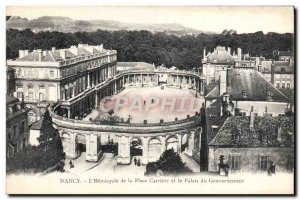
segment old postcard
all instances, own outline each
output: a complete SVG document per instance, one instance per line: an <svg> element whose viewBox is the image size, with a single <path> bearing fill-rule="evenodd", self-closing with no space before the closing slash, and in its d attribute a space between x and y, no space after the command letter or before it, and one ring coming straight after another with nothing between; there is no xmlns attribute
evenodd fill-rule
<svg viewBox="0 0 300 200"><path fill-rule="evenodd" d="M245 194L294 195L295 145L295 101L294 8L290 6L224 7L177 7L173 6L155 7L108 7L102 6L78 7L67 7L7 6L6 12L6 194L136 194L166 194L170 195L183 194L190 195Z"/></svg>

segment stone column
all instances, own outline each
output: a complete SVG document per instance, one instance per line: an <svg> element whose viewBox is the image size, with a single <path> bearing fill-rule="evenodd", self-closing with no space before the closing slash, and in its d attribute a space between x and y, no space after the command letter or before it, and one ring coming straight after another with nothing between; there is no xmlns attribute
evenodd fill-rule
<svg viewBox="0 0 300 200"><path fill-rule="evenodd" d="M190 131L189 135L188 136L188 147L186 152L189 156L193 156L192 155L194 148L195 133L195 131Z"/></svg>
<svg viewBox="0 0 300 200"><path fill-rule="evenodd" d="M69 138L64 138L63 140L63 144L64 152L66 153L66 157L73 159L77 157L76 150L76 144L77 146L76 139L76 134L74 133L70 133L69 132L70 136Z"/></svg>
<svg viewBox="0 0 300 200"><path fill-rule="evenodd" d="M162 136L161 139L162 146L161 150L161 154L166 151L166 136Z"/></svg>
<svg viewBox="0 0 300 200"><path fill-rule="evenodd" d="M96 91L95 96L95 110L98 106L98 91Z"/></svg>
<svg viewBox="0 0 300 200"><path fill-rule="evenodd" d="M88 73L87 80L87 87L90 88L90 73Z"/></svg>
<svg viewBox="0 0 300 200"><path fill-rule="evenodd" d="M70 108L67 108L68 116L69 119L71 116Z"/></svg>
<svg viewBox="0 0 300 200"><path fill-rule="evenodd" d="M75 97L75 85L73 83L72 90L72 97Z"/></svg>
<svg viewBox="0 0 300 200"><path fill-rule="evenodd" d="M130 141L128 136L118 136L118 152L117 163L122 164L129 164L130 162L131 157L130 156Z"/></svg>
<svg viewBox="0 0 300 200"><path fill-rule="evenodd" d="M101 144L100 140L100 136L98 136L95 134L86 134L86 161L95 162L97 162L99 159L101 151L100 148Z"/></svg>
<svg viewBox="0 0 300 200"><path fill-rule="evenodd" d="M202 80L200 83L200 87L201 89L200 94L203 95L204 93L204 85Z"/></svg>
<svg viewBox="0 0 300 200"><path fill-rule="evenodd" d="M148 147L148 139L147 137L143 137L142 139L143 145L143 151L142 164L146 165L148 162L148 150L149 152Z"/></svg>
<svg viewBox="0 0 300 200"><path fill-rule="evenodd" d="M182 138L180 134L177 135L178 141L178 152L177 153L181 154Z"/></svg>

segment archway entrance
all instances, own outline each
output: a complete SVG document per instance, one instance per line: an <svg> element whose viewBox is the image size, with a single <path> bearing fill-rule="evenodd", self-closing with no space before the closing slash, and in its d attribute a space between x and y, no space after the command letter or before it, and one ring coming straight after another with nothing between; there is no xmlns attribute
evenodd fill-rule
<svg viewBox="0 0 300 200"><path fill-rule="evenodd" d="M168 138L166 142L166 148L168 149L172 149L175 151L173 152L178 152L178 139L174 136L172 136Z"/></svg>
<svg viewBox="0 0 300 200"><path fill-rule="evenodd" d="M181 152L184 152L188 147L188 134L186 133L182 135L182 141L181 148Z"/></svg>
<svg viewBox="0 0 300 200"><path fill-rule="evenodd" d="M143 154L143 147L142 140L139 138L133 138L130 143L130 155L131 157L138 156L142 156Z"/></svg>
<svg viewBox="0 0 300 200"><path fill-rule="evenodd" d="M76 143L76 153L77 155L81 155L82 152L86 152L86 139L85 135L84 135L78 134L80 135L77 135L75 139Z"/></svg>

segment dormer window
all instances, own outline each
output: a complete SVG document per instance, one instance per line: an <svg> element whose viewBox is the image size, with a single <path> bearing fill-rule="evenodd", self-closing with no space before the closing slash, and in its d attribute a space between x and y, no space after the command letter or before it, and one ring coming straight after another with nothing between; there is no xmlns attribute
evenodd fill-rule
<svg viewBox="0 0 300 200"><path fill-rule="evenodd" d="M267 101L272 101L273 99L273 93L269 91L267 93Z"/></svg>
<svg viewBox="0 0 300 200"><path fill-rule="evenodd" d="M243 90L242 93L243 98L248 98L248 94L246 90Z"/></svg>
<svg viewBox="0 0 300 200"><path fill-rule="evenodd" d="M235 133L232 135L232 140L233 144L238 144L239 142L239 138L240 138L239 134Z"/></svg>
<svg viewBox="0 0 300 200"><path fill-rule="evenodd" d="M285 72L285 68L283 66L281 69L281 72Z"/></svg>

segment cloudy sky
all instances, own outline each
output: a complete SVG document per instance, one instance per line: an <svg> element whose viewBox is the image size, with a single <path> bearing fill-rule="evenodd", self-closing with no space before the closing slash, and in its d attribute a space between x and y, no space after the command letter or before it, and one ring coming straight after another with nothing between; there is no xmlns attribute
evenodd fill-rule
<svg viewBox="0 0 300 200"><path fill-rule="evenodd" d="M294 33L294 14L293 7L191 7L99 7L95 6L93 7L7 7L6 14L10 16L19 16L31 19L37 18L41 16L66 16L75 19L96 19L115 20L123 22L138 23L178 23L183 25L189 27L205 31L221 32L225 29L233 29L240 33L249 33L257 31L285 33L287 32Z"/></svg>

